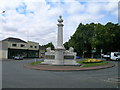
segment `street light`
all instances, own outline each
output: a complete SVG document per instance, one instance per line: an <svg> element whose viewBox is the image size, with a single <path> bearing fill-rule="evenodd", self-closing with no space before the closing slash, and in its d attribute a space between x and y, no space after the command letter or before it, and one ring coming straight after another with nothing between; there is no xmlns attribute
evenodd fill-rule
<svg viewBox="0 0 120 90"><path fill-rule="evenodd" d="M85 51L85 47L86 41L84 41L83 44L83 59L84 57Z"/></svg>
<svg viewBox="0 0 120 90"><path fill-rule="evenodd" d="M5 11L2 11L1 14L5 14Z"/></svg>
<svg viewBox="0 0 120 90"><path fill-rule="evenodd" d="M101 49L101 58L102 60L102 55L103 49Z"/></svg>
<svg viewBox="0 0 120 90"><path fill-rule="evenodd" d="M6 14L5 12L7 11L0 11L0 15L1 19L0 21L4 22L5 24L6 22L6 16L5 18Z"/></svg>
<svg viewBox="0 0 120 90"><path fill-rule="evenodd" d="M5 11L1 12L4 13L5 13Z"/></svg>
<svg viewBox="0 0 120 90"><path fill-rule="evenodd" d="M0 12L0 16L4 16L5 15L5 11L1 11L3 12Z"/></svg>
<svg viewBox="0 0 120 90"><path fill-rule="evenodd" d="M95 51L96 53L96 48L93 48L92 50L92 54L91 58L93 58Z"/></svg>

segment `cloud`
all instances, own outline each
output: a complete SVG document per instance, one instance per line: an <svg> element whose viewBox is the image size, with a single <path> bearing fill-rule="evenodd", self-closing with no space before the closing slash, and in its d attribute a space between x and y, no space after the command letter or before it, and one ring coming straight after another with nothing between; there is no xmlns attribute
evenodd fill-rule
<svg viewBox="0 0 120 90"><path fill-rule="evenodd" d="M114 2L110 3L111 2L107 3L104 7L105 10L112 13L113 15L118 16L118 3Z"/></svg>
<svg viewBox="0 0 120 90"><path fill-rule="evenodd" d="M76 13L82 12L85 9L85 5L82 4L76 1L71 3L71 2L66 2L66 4L65 4L66 8L69 8L66 10L68 14L69 13L69 14L75 14ZM68 10L69 9L69 10Z"/></svg>
<svg viewBox="0 0 120 90"><path fill-rule="evenodd" d="M32 41L39 42L40 45L50 43L48 42L53 42L56 46L57 38L57 20L59 15L62 15L64 20L64 42L68 40L70 37L75 31L79 23L84 23L84 24L93 22L106 23L107 23L107 15L114 17L117 17L117 2L108 2L110 1L104 2L95 2L97 1L91 2L81 2L78 0L72 0L66 1L68 0L62 0L62 2L55 0L50 1L48 0L24 0L11 0L8 5L8 0L2 0L0 4L1 12L4 10L5 10L5 14L3 15L2 13L0 16L0 36L1 40L3 39L11 36L20 38L24 40L28 40L28 39ZM117 20L114 19L110 21L112 22L116 22ZM106 20L106 22L102 22L101 19Z"/></svg>
<svg viewBox="0 0 120 90"><path fill-rule="evenodd" d="M3 30L5 30L7 32L13 32L17 31L17 28L5 26L3 26Z"/></svg>

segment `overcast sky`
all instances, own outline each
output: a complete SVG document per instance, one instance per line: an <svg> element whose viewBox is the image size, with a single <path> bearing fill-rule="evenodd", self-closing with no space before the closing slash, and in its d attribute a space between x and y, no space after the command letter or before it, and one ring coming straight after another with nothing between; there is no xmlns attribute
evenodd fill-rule
<svg viewBox="0 0 120 90"><path fill-rule="evenodd" d="M64 42L68 41L68 40L74 33L80 22L85 24L88 23L93 23L91 22L105 24L108 22L118 23L118 1L120 0L0 0L0 40L4 39L8 37L13 37L22 39L26 41L28 40L32 41L39 42L40 45L46 44L50 42L53 42L56 46L57 38L57 20L60 14L61 15L62 15L64 22ZM1 13L4 11L5 11L5 13Z"/></svg>

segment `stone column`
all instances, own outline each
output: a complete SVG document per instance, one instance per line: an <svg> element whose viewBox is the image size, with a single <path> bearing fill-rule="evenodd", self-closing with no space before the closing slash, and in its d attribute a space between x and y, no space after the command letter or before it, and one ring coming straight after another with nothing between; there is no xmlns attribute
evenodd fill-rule
<svg viewBox="0 0 120 90"><path fill-rule="evenodd" d="M52 64L59 65L64 65L64 53L65 49L63 45L63 26L65 25L62 24L63 20L61 16L59 16L58 22L57 26L58 24L58 33L57 42L57 46L55 50L55 62Z"/></svg>
<svg viewBox="0 0 120 90"><path fill-rule="evenodd" d="M56 48L64 49L63 42L63 26L65 26L61 23L63 22L62 16L59 16L58 22L60 22L56 25L58 25L58 34L57 47Z"/></svg>

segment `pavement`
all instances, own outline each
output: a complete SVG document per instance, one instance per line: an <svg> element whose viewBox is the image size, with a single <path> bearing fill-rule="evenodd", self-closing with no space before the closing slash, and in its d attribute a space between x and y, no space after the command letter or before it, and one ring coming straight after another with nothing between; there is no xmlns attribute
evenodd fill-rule
<svg viewBox="0 0 120 90"><path fill-rule="evenodd" d="M109 68L115 66L115 64L111 63L106 64L108 65L99 66L89 67L75 66L65 66L61 65L63 66L57 65L59 66L55 65L47 65L38 64L36 65L26 64L23 66L31 69L43 70L52 71L78 71L89 70L93 70L102 69Z"/></svg>

